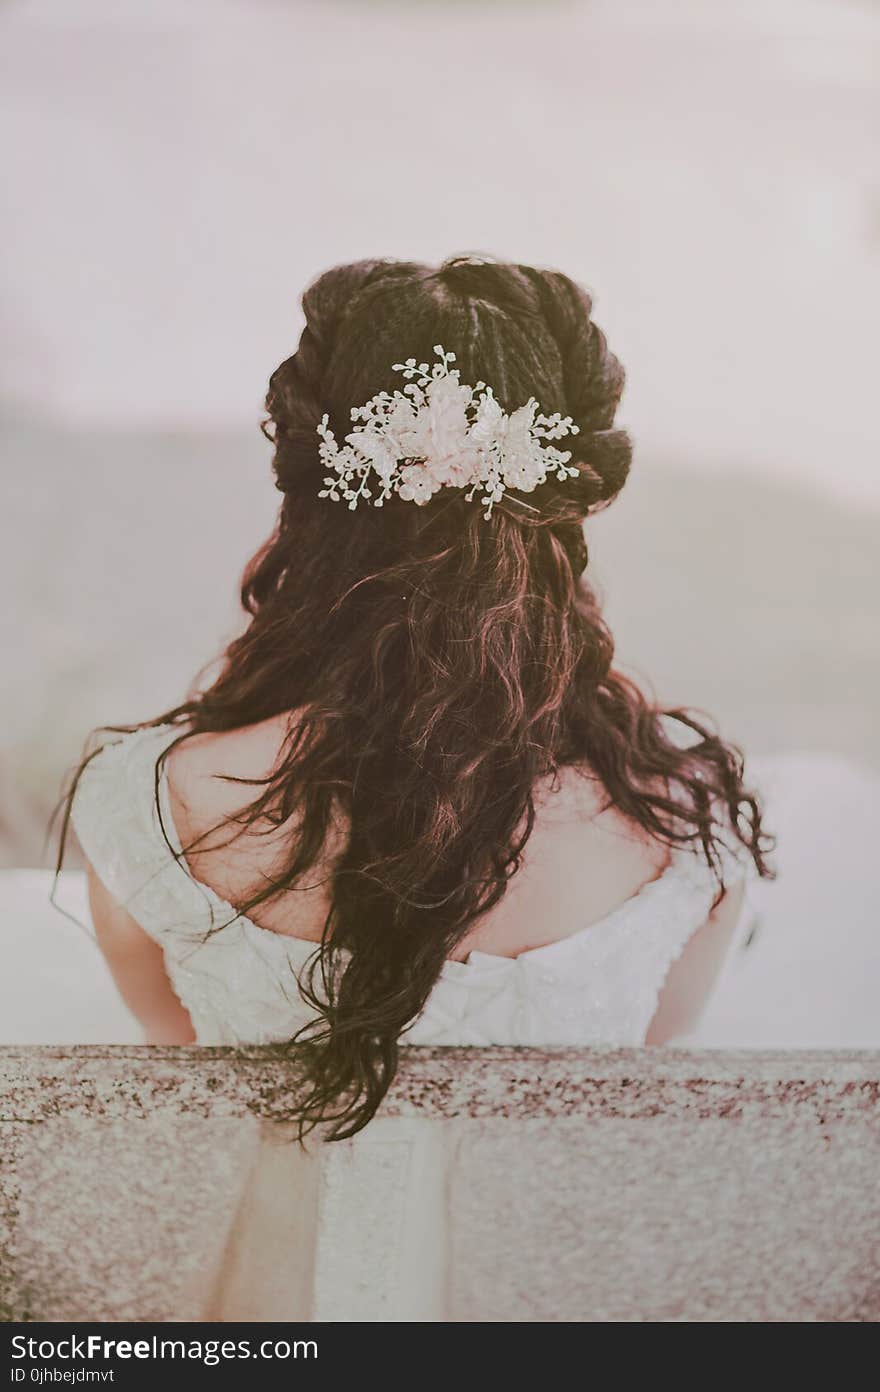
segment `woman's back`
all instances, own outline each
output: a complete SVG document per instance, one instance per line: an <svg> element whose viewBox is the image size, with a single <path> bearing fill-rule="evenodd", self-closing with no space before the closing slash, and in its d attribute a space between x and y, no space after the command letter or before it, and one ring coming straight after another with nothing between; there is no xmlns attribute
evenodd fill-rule
<svg viewBox="0 0 880 1392"><path fill-rule="evenodd" d="M693 851L673 853L605 804L594 779L570 768L539 791L534 829L509 891L473 928L445 967L407 1042L431 1044L658 1043L687 1029L699 1013L731 942L740 906L739 866L730 860L732 889L714 911L715 879ZM86 768L74 804L74 822L94 872L162 948L169 975L202 1043L259 1043L288 1038L314 1017L296 985L320 939L328 915L330 865L345 831L303 884L263 904L258 920L235 912L275 876L295 826L245 825L237 832L234 819L252 800L246 789L273 772L289 722L281 716L251 728L191 738L175 746L179 732L171 726L141 730L108 747Z"/></svg>
<svg viewBox="0 0 880 1392"><path fill-rule="evenodd" d="M288 1040L299 1047L304 1069L303 1126L335 1118L335 1137L352 1134L372 1118L395 1072L399 1043L636 1044L684 1029L706 992L734 913L735 848L765 873L759 804L744 784L740 754L703 721L679 711L674 734L653 702L613 666L614 644L587 579L584 519L613 500L629 474L631 441L613 422L624 379L581 287L559 273L464 256L435 267L386 261L359 262L324 274L304 296L305 327L297 351L272 374L266 402L276 484L283 497L275 531L247 566L240 595L248 621L210 680L175 708L103 752L86 768L73 814L93 871L95 903L122 949L118 975L150 1021L165 990L161 1037L190 1037L174 1006L183 1003L201 1042ZM146 972L156 989L142 1002Z"/></svg>
<svg viewBox="0 0 880 1392"><path fill-rule="evenodd" d="M547 779L537 793L537 819L523 855L523 864L502 899L472 929L451 955L464 959L473 948L508 958L567 936L605 917L664 871L670 851L606 803L608 799L595 778L575 769L563 769L554 786ZM183 846L192 846L186 857L194 876L234 905L245 904L276 872L296 825L245 825L233 840L225 822L245 810L253 797L253 784L274 772L290 718L284 715L245 729L197 736L174 749L168 758L168 788L174 823ZM299 887L264 905L256 915L260 924L277 933L320 941L329 905L326 878L318 871L307 888Z"/></svg>

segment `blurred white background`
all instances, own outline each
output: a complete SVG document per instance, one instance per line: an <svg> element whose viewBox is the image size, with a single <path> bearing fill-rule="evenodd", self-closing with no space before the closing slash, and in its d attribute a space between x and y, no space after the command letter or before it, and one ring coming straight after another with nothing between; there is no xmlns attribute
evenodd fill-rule
<svg viewBox="0 0 880 1392"><path fill-rule="evenodd" d="M856 0L571 0L418 0L8 0L1 10L5 252L0 279L8 351L2 364L4 672L0 753L0 852L6 864L38 864L44 819L89 727L147 717L173 702L235 624L236 575L274 516L268 447L256 431L266 377L299 336L298 293L330 263L377 254L433 260L472 249L560 267L594 288L597 318L630 371L622 418L638 441L633 477L619 504L592 525L595 566L626 664L649 674L662 697L709 707L730 736L759 751L807 748L878 760L877 327L880 314L880 182L876 168L880 11Z"/></svg>

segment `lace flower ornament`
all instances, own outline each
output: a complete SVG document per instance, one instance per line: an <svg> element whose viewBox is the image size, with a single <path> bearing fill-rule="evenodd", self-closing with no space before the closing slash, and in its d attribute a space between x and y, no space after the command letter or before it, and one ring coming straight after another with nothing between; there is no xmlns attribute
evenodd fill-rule
<svg viewBox="0 0 880 1392"><path fill-rule="evenodd" d="M392 367L409 381L402 391L382 392L349 413L355 426L339 447L325 414L318 428L320 459L328 472L318 496L344 502L354 511L361 499L379 508L395 493L403 500L425 505L442 487L465 488L467 502L479 496L486 520L507 489L529 493L553 474L560 481L577 476L578 470L568 464L572 454L549 443L579 432L571 417L541 414L534 398L509 415L502 410L490 387L480 380L474 388L461 383L454 354L437 345L434 350L440 360L432 367L411 358Z"/></svg>

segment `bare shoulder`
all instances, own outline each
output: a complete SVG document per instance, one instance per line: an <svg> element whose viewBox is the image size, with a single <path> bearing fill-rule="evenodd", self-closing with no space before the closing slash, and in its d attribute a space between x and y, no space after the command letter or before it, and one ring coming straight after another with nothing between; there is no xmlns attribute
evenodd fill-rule
<svg viewBox="0 0 880 1392"><path fill-rule="evenodd" d="M172 750L168 759L168 777L173 803L179 808L190 827L197 835L252 803L259 792L259 782L269 777L277 767L291 718L288 712L251 726L229 731L198 734L186 739Z"/></svg>
<svg viewBox="0 0 880 1392"><path fill-rule="evenodd" d="M669 858L668 848L660 843L613 805L605 788L596 776L584 768L562 770L554 784L539 788L536 798L536 823L532 856L571 858L593 878L600 872L605 880L631 883L633 879L645 881L662 870Z"/></svg>
<svg viewBox="0 0 880 1392"><path fill-rule="evenodd" d="M191 873L232 905L241 905L265 889L272 879L285 870L295 827L288 823L277 824L236 818L259 797L261 783L277 768L292 716L287 713L255 725L227 732L196 735L171 750L168 765L168 788L174 822ZM260 906L255 921L269 930L313 940L320 938L327 909L324 863L314 866L314 882Z"/></svg>
<svg viewBox="0 0 880 1392"><path fill-rule="evenodd" d="M552 783L536 788L534 829L524 851L521 870L514 876L503 899L479 921L456 955L463 956L473 948L509 957L566 937L602 919L663 872L669 860L669 850L609 804L608 794L598 779L587 770L566 769Z"/></svg>

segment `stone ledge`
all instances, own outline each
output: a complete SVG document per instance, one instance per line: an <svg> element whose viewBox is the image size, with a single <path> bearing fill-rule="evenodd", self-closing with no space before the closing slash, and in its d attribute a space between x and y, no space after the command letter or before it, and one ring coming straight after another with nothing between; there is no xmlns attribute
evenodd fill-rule
<svg viewBox="0 0 880 1392"><path fill-rule="evenodd" d="M381 1111L385 1116L546 1118L572 1116L629 1119L663 1116L736 1118L757 1115L779 1118L810 1112L819 1124L859 1116L880 1108L880 1050L785 1051L704 1051L641 1049L605 1050L502 1048L409 1048L402 1051L401 1068ZM132 1118L164 1112L217 1117L253 1115L272 1120L289 1119L298 1087L298 1065L267 1049L132 1046L0 1047L0 1122L39 1122L62 1114Z"/></svg>
<svg viewBox="0 0 880 1392"><path fill-rule="evenodd" d="M30 1321L232 1319L492 1321L876 1321L880 1062L878 1051L724 1051L408 1048L383 1113L352 1141L300 1150L286 1125L298 1086L296 1065L266 1049L87 1047L0 1048L0 1311L0 1318Z"/></svg>

